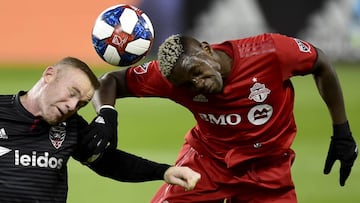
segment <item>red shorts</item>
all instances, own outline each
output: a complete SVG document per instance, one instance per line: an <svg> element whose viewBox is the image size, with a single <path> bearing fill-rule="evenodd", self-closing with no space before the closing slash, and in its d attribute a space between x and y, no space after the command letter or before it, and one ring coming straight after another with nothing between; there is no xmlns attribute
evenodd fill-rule
<svg viewBox="0 0 360 203"><path fill-rule="evenodd" d="M200 153L190 146L187 142L182 147L175 165L182 166L187 166L200 173L201 178L194 190L186 191L182 187L166 184L162 185L151 201L153 203L194 203L198 202L215 203L221 203L225 202L234 203L265 203L269 202L284 203L296 203L297 200L293 182L291 176L291 165L295 157L295 153L290 149L286 152L280 155L270 156L263 159L251 160L236 166L229 169L226 164Z"/></svg>

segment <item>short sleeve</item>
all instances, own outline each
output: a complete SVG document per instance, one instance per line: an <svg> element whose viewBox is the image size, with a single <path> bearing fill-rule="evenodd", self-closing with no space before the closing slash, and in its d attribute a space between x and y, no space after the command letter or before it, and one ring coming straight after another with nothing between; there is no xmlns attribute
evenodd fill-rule
<svg viewBox="0 0 360 203"><path fill-rule="evenodd" d="M305 75L311 73L314 67L317 57L317 52L315 47L310 43L306 41L299 39L278 34L272 34L277 52L278 59L282 70L283 79L286 80L293 76L300 75Z"/></svg>
<svg viewBox="0 0 360 203"><path fill-rule="evenodd" d="M137 66L132 67L127 70L126 77L127 86L130 92L134 95L140 97L153 96L164 97L168 96L171 92L172 85L161 73L159 69L158 62L156 61L153 61Z"/></svg>

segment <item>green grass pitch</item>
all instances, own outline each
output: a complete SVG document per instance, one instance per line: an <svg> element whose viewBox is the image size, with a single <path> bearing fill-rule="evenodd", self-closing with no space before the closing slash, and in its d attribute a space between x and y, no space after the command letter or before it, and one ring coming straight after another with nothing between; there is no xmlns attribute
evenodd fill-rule
<svg viewBox="0 0 360 203"><path fill-rule="evenodd" d="M299 203L353 203L360 202L360 159L356 163L344 188L339 186L339 164L337 161L330 175L322 175L323 167L332 131L330 118L326 107L319 95L311 76L297 77L293 79L296 92L295 113L298 129L298 133L293 146L297 156L292 169L294 182L296 186ZM119 148L153 160L172 164L183 141L183 135L194 123L192 116L186 109L172 102L162 99L151 98L144 99L128 98L117 101L117 106L119 113ZM68 203L74 203L85 202L89 203L102 202L110 203L127 202L148 202L163 181L157 181L142 183L123 183L101 177L75 161L70 159L69 168L69 188ZM360 106L360 66L356 64L351 65L337 64L335 66L342 84L347 109L347 113L355 139L360 143ZM15 68L11 65L2 65L0 69L0 94L14 93L21 89L26 90L33 85L42 73L42 69L31 67L25 69ZM95 114L90 104L79 112L89 121ZM105 68L94 69L98 75L110 70Z"/></svg>

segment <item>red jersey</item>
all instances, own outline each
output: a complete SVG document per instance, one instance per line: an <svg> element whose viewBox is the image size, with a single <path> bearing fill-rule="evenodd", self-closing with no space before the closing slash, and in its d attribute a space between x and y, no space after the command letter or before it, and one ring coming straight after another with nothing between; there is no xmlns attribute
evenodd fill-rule
<svg viewBox="0 0 360 203"><path fill-rule="evenodd" d="M190 130L186 137L187 142L196 149L226 163L229 167L252 158L256 158L279 152L284 149L289 149L295 136L296 127L293 115L294 93L290 78L296 75L304 75L311 72L317 57L317 52L311 44L301 40L277 34L264 34L256 36L237 40L226 41L220 44L211 45L216 50L222 50L233 58L233 65L230 74L224 80L224 88L221 94L201 94L174 86L163 76L159 70L157 61L153 61L144 65L130 68L127 73L127 84L130 92L139 97L154 97L169 98L190 110L197 122L196 126Z"/></svg>

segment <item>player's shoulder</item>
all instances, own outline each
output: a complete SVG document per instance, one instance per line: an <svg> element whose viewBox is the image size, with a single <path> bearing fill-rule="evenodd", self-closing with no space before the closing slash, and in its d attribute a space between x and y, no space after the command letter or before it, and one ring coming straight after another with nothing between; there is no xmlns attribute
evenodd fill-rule
<svg viewBox="0 0 360 203"><path fill-rule="evenodd" d="M281 41L294 40L295 38L290 36L279 33L274 33L270 32L268 33L264 33L257 35L251 36L243 39L246 41L261 42L268 42L273 41L271 42Z"/></svg>
<svg viewBox="0 0 360 203"><path fill-rule="evenodd" d="M150 61L137 66L132 67L127 70L129 72L127 73L138 75L155 74L159 74L160 76L161 72L160 74L159 64L157 60L152 60L154 61Z"/></svg>
<svg viewBox="0 0 360 203"><path fill-rule="evenodd" d="M16 95L0 95L0 116L2 117L6 115L11 117L11 115L14 116L19 116L16 114L17 110L17 105L18 105L16 101Z"/></svg>
<svg viewBox="0 0 360 203"><path fill-rule="evenodd" d="M0 95L0 106L3 107L14 105L16 97L16 95Z"/></svg>
<svg viewBox="0 0 360 203"><path fill-rule="evenodd" d="M305 48L307 48L303 46L309 46L310 44L310 43L302 39L292 36L282 34L278 33L268 33L270 34L269 36L275 43L276 44L280 45L284 44L288 44L297 45L300 47ZM305 52L307 51L305 50L304 50Z"/></svg>
<svg viewBox="0 0 360 203"><path fill-rule="evenodd" d="M267 44L274 44L275 41L280 40L282 39L280 38L289 38L286 36L281 34L273 33L264 33L256 35L255 35L244 37L245 38L232 39L225 41L223 44L227 43L242 49L248 49L249 47L258 46L262 47L262 45Z"/></svg>

